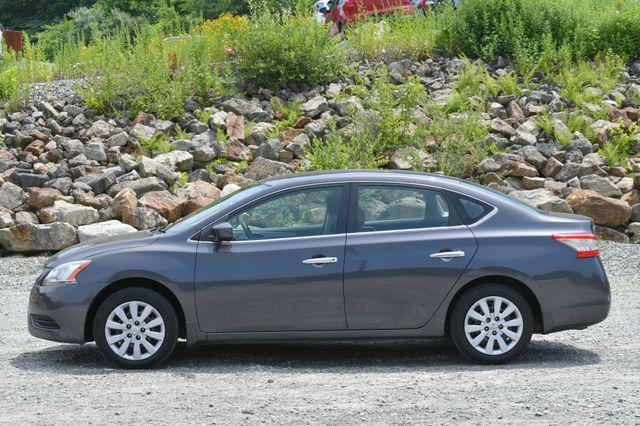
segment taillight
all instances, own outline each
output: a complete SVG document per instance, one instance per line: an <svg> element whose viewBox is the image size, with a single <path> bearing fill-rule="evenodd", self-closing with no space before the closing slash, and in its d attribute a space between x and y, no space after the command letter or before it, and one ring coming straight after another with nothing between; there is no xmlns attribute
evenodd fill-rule
<svg viewBox="0 0 640 426"><path fill-rule="evenodd" d="M600 253L599 245L597 237L592 234L557 234L552 237L558 241L576 250L578 258L585 258L598 257Z"/></svg>

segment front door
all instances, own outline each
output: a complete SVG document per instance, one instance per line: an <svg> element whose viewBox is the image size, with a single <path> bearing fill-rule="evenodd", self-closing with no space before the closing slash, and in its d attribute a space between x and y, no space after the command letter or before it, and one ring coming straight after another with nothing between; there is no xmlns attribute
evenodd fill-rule
<svg viewBox="0 0 640 426"><path fill-rule="evenodd" d="M477 242L470 230L462 223L443 192L422 187L362 184L353 186L344 278L346 315L349 329L409 329L422 327L426 324L473 257L477 248Z"/></svg>
<svg viewBox="0 0 640 426"><path fill-rule="evenodd" d="M346 221L347 188L341 185L303 188L280 193L252 204L230 215L229 220L234 229L234 240L220 245L199 241L196 265L196 287L195 294L198 318L201 329L206 332L299 331L330 330L344 330L346 326L343 291L343 276Z"/></svg>

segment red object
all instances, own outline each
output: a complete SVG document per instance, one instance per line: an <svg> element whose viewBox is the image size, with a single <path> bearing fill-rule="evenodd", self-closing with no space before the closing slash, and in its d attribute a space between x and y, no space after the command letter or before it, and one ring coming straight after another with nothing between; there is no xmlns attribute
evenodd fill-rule
<svg viewBox="0 0 640 426"><path fill-rule="evenodd" d="M341 32L348 24L364 19L372 15L394 13L415 13L416 9L411 0L336 0L336 5L330 11L327 19L334 22L337 32Z"/></svg>
<svg viewBox="0 0 640 426"><path fill-rule="evenodd" d="M21 52L23 48L23 33L18 31L12 31L4 30L2 33L5 43L7 47L17 52Z"/></svg>
<svg viewBox="0 0 640 426"><path fill-rule="evenodd" d="M576 250L578 258L587 258L598 257L600 253L598 241L596 236L592 234L562 234L560 235L553 235L554 239Z"/></svg>

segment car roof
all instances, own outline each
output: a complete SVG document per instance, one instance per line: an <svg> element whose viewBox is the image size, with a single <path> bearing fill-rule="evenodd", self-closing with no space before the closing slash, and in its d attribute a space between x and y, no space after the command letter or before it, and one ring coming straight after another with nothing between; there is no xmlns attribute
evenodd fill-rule
<svg viewBox="0 0 640 426"><path fill-rule="evenodd" d="M285 187L308 184L337 183L362 182L401 183L417 183L437 185L444 188L448 187L452 189L459 186L472 187L477 186L460 179L437 173L428 173L411 171L389 170L340 170L336 171L306 172L279 176L264 180L262 183L272 187Z"/></svg>

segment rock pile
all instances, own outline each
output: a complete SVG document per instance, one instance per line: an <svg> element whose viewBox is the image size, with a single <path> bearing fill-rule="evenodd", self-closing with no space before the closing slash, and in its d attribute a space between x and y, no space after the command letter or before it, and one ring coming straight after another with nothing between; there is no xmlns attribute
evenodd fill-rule
<svg viewBox="0 0 640 426"><path fill-rule="evenodd" d="M142 112L133 119L100 115L64 90L61 95L43 97L28 109L0 115L0 243L7 252L53 251L95 238L164 226L231 192L254 181L303 169L311 139L325 137L332 122L346 129L353 111L363 111L363 101L350 92L348 80L296 92L287 90L277 94L261 88L247 97L235 96L207 108L187 99L184 116L168 122ZM640 236L640 174L640 159L630 158L630 167L608 166L598 151L612 136L612 131L619 123L628 128L639 121L640 77L625 73L623 84L608 93L600 93L602 104L609 107L609 120L590 120L591 139L578 132L570 133L560 113L571 106L552 88L528 91L524 87L521 95L489 97L482 120L489 130L489 139L503 151L482 161L472 175L483 184L506 193L543 210L584 214L594 219L601 237L623 242ZM436 103L450 96L462 60L445 58L417 63L405 61L388 65L391 80L399 84L412 75L421 80ZM403 147L389 154L389 167L406 170L415 167L415 157L419 158L426 170L439 170L429 153L416 147ZM279 118L274 106L297 101L303 114L285 130L276 131L275 121ZM543 112L552 118L555 131L548 134L540 126L538 118ZM555 136L561 133L570 135L562 145ZM159 149L154 142L163 140L169 146ZM206 114L194 114L199 108ZM635 146L640 152L640 138Z"/></svg>

